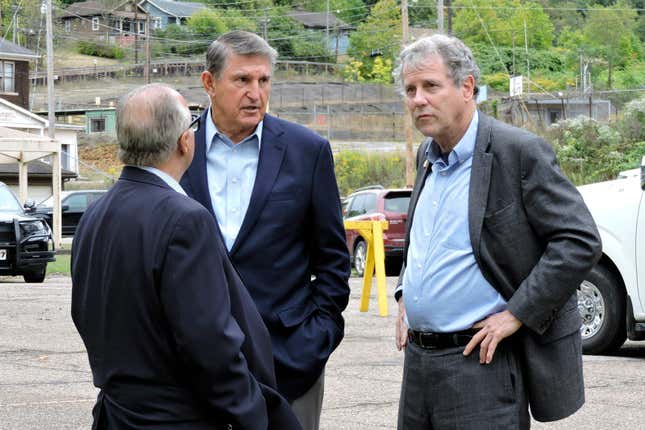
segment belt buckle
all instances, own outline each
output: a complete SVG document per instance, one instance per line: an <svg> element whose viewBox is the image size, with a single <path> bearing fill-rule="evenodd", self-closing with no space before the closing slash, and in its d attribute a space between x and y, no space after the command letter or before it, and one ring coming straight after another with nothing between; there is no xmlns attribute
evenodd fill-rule
<svg viewBox="0 0 645 430"><path fill-rule="evenodd" d="M439 349L439 339L437 333L419 333L419 344L422 348L430 350L434 350ZM424 338L429 340L429 344L424 342Z"/></svg>

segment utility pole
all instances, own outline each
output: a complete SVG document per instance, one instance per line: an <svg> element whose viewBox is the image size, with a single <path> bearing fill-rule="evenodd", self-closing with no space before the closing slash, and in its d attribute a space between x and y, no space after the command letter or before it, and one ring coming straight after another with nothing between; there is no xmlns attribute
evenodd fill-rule
<svg viewBox="0 0 645 430"><path fill-rule="evenodd" d="M446 5L448 13L448 34L452 36L452 26L453 10L451 6L451 4L452 0L446 0Z"/></svg>
<svg viewBox="0 0 645 430"><path fill-rule="evenodd" d="M406 154L405 161L405 179L407 187L412 187L414 183L414 157L412 145L412 138L411 131L412 127L411 114L407 108L407 104L404 103L404 119L405 141ZM409 39L408 0L401 0L402 32L402 43L404 46L408 43Z"/></svg>
<svg viewBox="0 0 645 430"><path fill-rule="evenodd" d="M329 46L329 33L330 13L330 0L327 0L326 3L326 35L327 43Z"/></svg>
<svg viewBox="0 0 645 430"><path fill-rule="evenodd" d="M444 27L443 20L444 22L443 6L444 8L443 0L438 0L437 3L437 21L438 29L439 33L443 34L444 32Z"/></svg>
<svg viewBox="0 0 645 430"><path fill-rule="evenodd" d="M150 16L148 12L146 19L145 26L145 35L146 37L145 42L145 46L146 62L144 72L145 83L150 84L151 61L150 46Z"/></svg>
<svg viewBox="0 0 645 430"><path fill-rule="evenodd" d="M527 29L526 20L525 18L523 22L524 28L525 48L527 67L527 96L529 95L530 91L530 64L528 46Z"/></svg>
<svg viewBox="0 0 645 430"><path fill-rule="evenodd" d="M130 28L134 30L134 44L135 64L135 69L138 62L138 30L137 9L137 4L136 0L133 0L132 2L134 9L134 17L133 24Z"/></svg>
<svg viewBox="0 0 645 430"><path fill-rule="evenodd" d="M47 63L48 108L48 136L53 142L55 139L55 113L54 108L55 104L54 93L54 75L53 71L54 67L53 36L52 13L52 0L46 0L46 33ZM52 171L53 205L53 239L56 246L60 248L61 242L62 231L61 224L61 215L60 192L61 185L60 168L60 151L53 153L51 165Z"/></svg>

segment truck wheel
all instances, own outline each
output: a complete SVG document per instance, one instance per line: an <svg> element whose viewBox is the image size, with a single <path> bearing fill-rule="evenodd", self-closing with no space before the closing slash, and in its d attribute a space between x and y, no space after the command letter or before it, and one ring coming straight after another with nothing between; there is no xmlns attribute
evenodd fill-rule
<svg viewBox="0 0 645 430"><path fill-rule="evenodd" d="M578 303L578 309L582 318L581 332L583 352L587 354L600 354L610 352L619 348L626 341L626 325L625 302L624 294L611 272L605 268L597 265L592 270L587 277L581 284L577 291Z"/></svg>
<svg viewBox="0 0 645 430"><path fill-rule="evenodd" d="M365 241L361 239L357 243L354 250L354 268L359 276L362 277L364 273L366 263L367 255L367 246Z"/></svg>
<svg viewBox="0 0 645 430"><path fill-rule="evenodd" d="M28 283L41 283L44 281L46 274L46 265L45 265L40 268L34 270L23 274L24 281Z"/></svg>

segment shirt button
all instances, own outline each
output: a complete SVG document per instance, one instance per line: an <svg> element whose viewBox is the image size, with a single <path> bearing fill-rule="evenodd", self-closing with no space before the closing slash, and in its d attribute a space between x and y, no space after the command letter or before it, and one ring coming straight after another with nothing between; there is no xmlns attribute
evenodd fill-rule
<svg viewBox="0 0 645 430"><path fill-rule="evenodd" d="M234 184L237 184L238 180L237 178L232 178L231 182Z"/></svg>
<svg viewBox="0 0 645 430"><path fill-rule="evenodd" d="M421 264L417 264L417 268L420 269L422 268L422 265Z"/></svg>
<svg viewBox="0 0 645 430"><path fill-rule="evenodd" d="M236 208L232 208L232 210L230 210L234 213L237 213L238 209Z"/></svg>
<svg viewBox="0 0 645 430"><path fill-rule="evenodd" d="M418 302L418 297L416 296L414 296L413 300L415 301L413 302Z"/></svg>
<svg viewBox="0 0 645 430"><path fill-rule="evenodd" d="M441 175L444 176L446 175L446 172L440 172Z"/></svg>
<svg viewBox="0 0 645 430"><path fill-rule="evenodd" d="M437 207L438 204L437 201L433 201L433 206Z"/></svg>

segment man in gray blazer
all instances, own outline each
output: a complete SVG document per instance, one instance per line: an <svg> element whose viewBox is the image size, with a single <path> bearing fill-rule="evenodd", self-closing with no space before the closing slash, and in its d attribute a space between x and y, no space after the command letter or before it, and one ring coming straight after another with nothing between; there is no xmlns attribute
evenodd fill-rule
<svg viewBox="0 0 645 430"><path fill-rule="evenodd" d="M554 421L572 414L585 402L576 289L600 256L601 246L597 229L579 193L561 172L550 145L537 136L495 120L477 111L475 98L478 90L479 71L469 48L458 39L439 34L417 40L402 51L397 74L416 127L427 137L417 152L418 172L409 208L404 265L395 295L399 305L396 332L397 347L406 349L398 429L528 429L530 425L529 406L535 420Z"/></svg>

